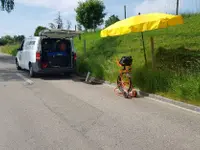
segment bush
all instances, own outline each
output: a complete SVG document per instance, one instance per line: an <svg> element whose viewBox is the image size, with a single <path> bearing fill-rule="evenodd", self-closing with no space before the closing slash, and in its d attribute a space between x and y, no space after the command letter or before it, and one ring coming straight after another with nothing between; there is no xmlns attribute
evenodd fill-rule
<svg viewBox="0 0 200 150"><path fill-rule="evenodd" d="M167 72L163 71L155 71L145 68L141 68L137 69L134 69L133 72L133 84L135 84L135 86L147 92L155 93L158 92L165 92L169 91L173 77L173 76L168 74Z"/></svg>

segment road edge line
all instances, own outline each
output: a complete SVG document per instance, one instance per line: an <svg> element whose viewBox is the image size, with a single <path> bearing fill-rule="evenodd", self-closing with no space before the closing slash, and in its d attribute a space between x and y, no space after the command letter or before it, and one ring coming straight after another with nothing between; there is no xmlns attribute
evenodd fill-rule
<svg viewBox="0 0 200 150"><path fill-rule="evenodd" d="M179 101L178 101L171 99L167 98L154 94L150 94L142 91L138 89L136 89L137 92L139 96L143 97L148 100L151 100L165 104L167 104L171 106L173 106L177 108L191 112L196 114L200 114L200 107L190 104ZM103 85L111 88L115 88L116 86L116 84L112 84L109 82L105 81L103 84Z"/></svg>
<svg viewBox="0 0 200 150"><path fill-rule="evenodd" d="M34 83L33 81L27 78L23 75L19 73L16 73L16 75L23 79L25 82L31 85Z"/></svg>

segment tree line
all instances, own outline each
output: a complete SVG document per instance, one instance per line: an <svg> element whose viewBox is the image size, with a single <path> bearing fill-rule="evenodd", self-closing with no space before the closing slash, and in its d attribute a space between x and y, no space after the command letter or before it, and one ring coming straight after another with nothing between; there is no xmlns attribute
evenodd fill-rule
<svg viewBox="0 0 200 150"><path fill-rule="evenodd" d="M96 31L96 29L104 23L105 23L105 27L107 27L120 20L118 16L114 15L112 15L106 20L105 21L105 17L107 14L105 11L106 8L103 1L101 0L86 0L85 2L79 1L78 4L77 8L75 8L76 16L76 20L78 24L75 26L77 27L76 29L80 31L84 30L87 31L89 30ZM64 23L63 19L60 14L60 12L59 12L57 17L56 18L53 22L54 23L49 23L49 27L38 26L35 31L34 35L37 36L41 30L49 28L52 29L71 29L71 25L72 25L71 21L67 20L66 19L66 23ZM11 12L14 8L14 0L1 0L0 3L1 3L1 7L3 11Z"/></svg>
<svg viewBox="0 0 200 150"><path fill-rule="evenodd" d="M104 19L106 15L105 10L106 7L105 6L102 0L87 0L84 2L78 2L78 6L75 10L76 14L76 21L79 23L76 25L76 29L79 31L85 30L86 31L91 30L96 31L97 28L104 23ZM67 30L71 29L71 23L68 19L66 22L66 27L62 17L61 16L59 11L58 14L56 18L53 23L49 23L49 28L52 29L67 29ZM116 15L111 15L105 22L105 27L107 27L120 20L118 16ZM48 27L38 26L35 31L34 35L37 36L38 36L39 32L44 29L48 29L46 28Z"/></svg>
<svg viewBox="0 0 200 150"><path fill-rule="evenodd" d="M11 44L20 43L24 40L25 36L23 35L16 35L12 37L12 36L7 35L0 38L0 46L3 46L7 44Z"/></svg>

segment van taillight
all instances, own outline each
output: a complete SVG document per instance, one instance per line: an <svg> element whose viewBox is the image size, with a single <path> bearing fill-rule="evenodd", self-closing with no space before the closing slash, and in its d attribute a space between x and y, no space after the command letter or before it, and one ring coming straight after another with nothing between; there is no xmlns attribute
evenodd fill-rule
<svg viewBox="0 0 200 150"><path fill-rule="evenodd" d="M78 59L77 58L77 54L75 52L74 54L74 60Z"/></svg>
<svg viewBox="0 0 200 150"><path fill-rule="evenodd" d="M40 60L40 52L36 52L36 60Z"/></svg>
<svg viewBox="0 0 200 150"><path fill-rule="evenodd" d="M48 64L49 63L42 63L42 68L47 68Z"/></svg>

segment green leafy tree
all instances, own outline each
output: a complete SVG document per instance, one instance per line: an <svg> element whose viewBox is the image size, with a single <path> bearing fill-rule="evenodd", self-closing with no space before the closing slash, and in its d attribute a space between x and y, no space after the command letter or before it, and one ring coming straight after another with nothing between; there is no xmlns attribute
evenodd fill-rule
<svg viewBox="0 0 200 150"><path fill-rule="evenodd" d="M14 8L14 0L0 0L0 9L3 11L7 11L9 14Z"/></svg>
<svg viewBox="0 0 200 150"><path fill-rule="evenodd" d="M9 35L4 35L6 36L2 36L0 39L0 45L12 44L16 43L20 43L24 40L25 36L23 35L15 35L12 37Z"/></svg>
<svg viewBox="0 0 200 150"><path fill-rule="evenodd" d="M64 26L62 16L61 18L60 12L58 12L58 16L57 17L54 21L54 23L49 23L49 27L52 29L63 29Z"/></svg>
<svg viewBox="0 0 200 150"><path fill-rule="evenodd" d="M3 38L7 43L8 44L14 43L14 39L9 35L4 36Z"/></svg>
<svg viewBox="0 0 200 150"><path fill-rule="evenodd" d="M38 26L35 31L34 36L39 36L39 33L43 30L47 29L47 28L42 26Z"/></svg>
<svg viewBox="0 0 200 150"><path fill-rule="evenodd" d="M7 42L2 36L0 39L0 46L8 44L7 43Z"/></svg>
<svg viewBox="0 0 200 150"><path fill-rule="evenodd" d="M20 43L24 40L25 36L23 35L15 35L13 38L14 42L16 43Z"/></svg>
<svg viewBox="0 0 200 150"><path fill-rule="evenodd" d="M86 0L85 2L81 2L81 1L78 2L78 6L75 10L77 14L76 17L76 21L83 26L86 30L89 29L94 29L94 31L97 27L98 26L103 24L104 20L103 20L106 14L105 12L104 14L105 6L102 0Z"/></svg>
<svg viewBox="0 0 200 150"><path fill-rule="evenodd" d="M113 15L109 17L108 20L105 21L105 27L107 27L121 20L117 17L119 16Z"/></svg>

